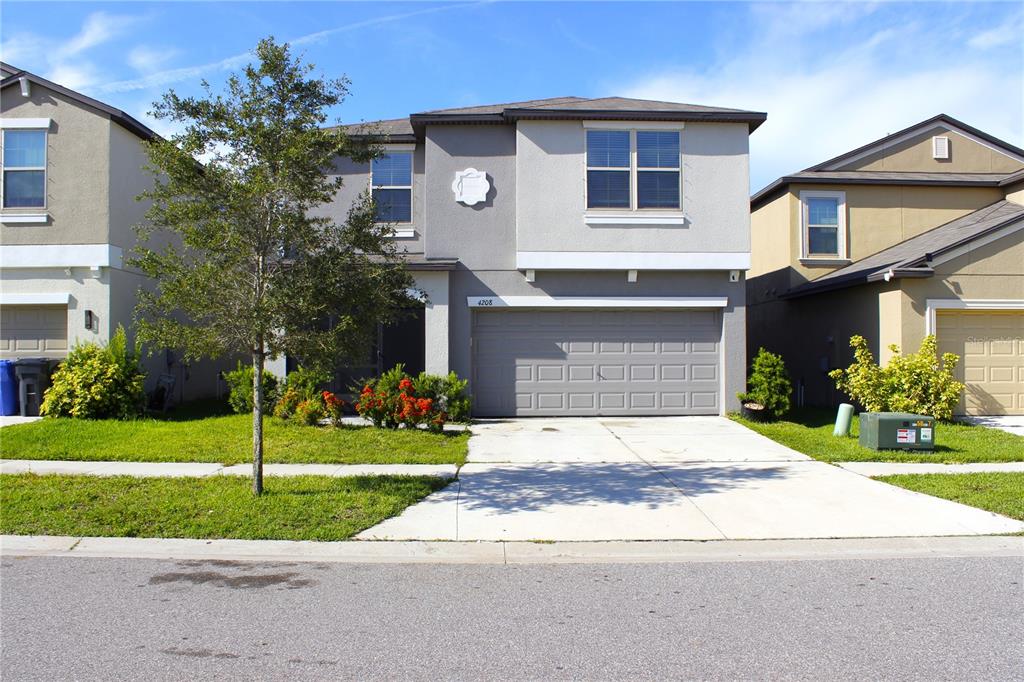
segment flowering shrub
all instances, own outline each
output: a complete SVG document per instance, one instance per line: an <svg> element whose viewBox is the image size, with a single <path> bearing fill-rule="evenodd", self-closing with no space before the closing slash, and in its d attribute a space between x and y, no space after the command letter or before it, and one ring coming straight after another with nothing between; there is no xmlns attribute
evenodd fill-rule
<svg viewBox="0 0 1024 682"><path fill-rule="evenodd" d="M469 402L462 392L466 384L453 373L447 377L438 377L422 373L414 380L405 373L400 364L380 376L377 380L368 382L361 388L359 400L354 406L357 412L378 427L397 428L402 425L412 428L422 425L433 431L441 432L451 417L446 406L453 403L460 412L460 418L468 420Z"/></svg>
<svg viewBox="0 0 1024 682"><path fill-rule="evenodd" d="M953 372L959 360L957 355L949 352L938 358L935 335L928 335L923 341L917 354L900 355L897 345L888 346L894 355L886 367L877 365L866 340L860 336L853 336L849 343L854 350L855 360L847 369L838 369L829 373L838 388L863 405L868 411L879 412L886 411L918 413L950 421L965 385L954 378Z"/></svg>
<svg viewBox="0 0 1024 682"><path fill-rule="evenodd" d="M302 400L296 407L295 414L295 418L301 423L309 426L313 426L319 423L319 421L325 417L325 412L324 407L318 399Z"/></svg>
<svg viewBox="0 0 1024 682"><path fill-rule="evenodd" d="M327 416L335 426L340 425L344 412L345 401L337 397L334 393L324 390L321 395L324 407L324 411Z"/></svg>
<svg viewBox="0 0 1024 682"><path fill-rule="evenodd" d="M297 407L304 399L302 393L297 389L293 387L288 387L281 396L274 408L273 413L275 417L286 420L294 416Z"/></svg>

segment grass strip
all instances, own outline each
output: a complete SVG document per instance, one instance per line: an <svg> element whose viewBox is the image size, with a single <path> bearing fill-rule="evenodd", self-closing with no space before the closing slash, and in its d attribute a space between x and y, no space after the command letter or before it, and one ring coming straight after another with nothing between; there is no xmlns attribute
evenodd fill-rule
<svg viewBox="0 0 1024 682"><path fill-rule="evenodd" d="M880 481L918 492L969 505L1009 517L1024 521L1024 472L976 472L959 474L905 474L876 477Z"/></svg>
<svg viewBox="0 0 1024 682"><path fill-rule="evenodd" d="M254 498L247 477L215 476L200 478L161 478L105 477L21 474L0 476L0 532L6 534L221 539L342 540L395 515L448 483L435 477L380 476L339 478L315 476L266 478L266 494Z"/></svg>
<svg viewBox="0 0 1024 682"><path fill-rule="evenodd" d="M876 450L862 447L858 444L859 420L855 417L852 424L851 436L838 438L832 435L835 413L828 410L797 410L775 422L752 422L733 414L734 420L775 441L818 460L828 462L842 462L865 461L952 463L1024 461L1024 441L1021 437L991 428L964 423L937 423L935 429L936 448L933 452Z"/></svg>

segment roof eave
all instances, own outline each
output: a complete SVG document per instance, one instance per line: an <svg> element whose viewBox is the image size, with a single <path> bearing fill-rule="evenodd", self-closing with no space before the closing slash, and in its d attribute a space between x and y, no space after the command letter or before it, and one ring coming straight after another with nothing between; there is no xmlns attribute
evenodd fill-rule
<svg viewBox="0 0 1024 682"><path fill-rule="evenodd" d="M1000 187L1004 180L923 179L901 178L848 178L840 179L823 177L819 178L811 176L785 176L780 178L756 193L750 199L751 209L755 210L772 198L782 190L792 184L867 185L896 186L937 186L960 187Z"/></svg>
<svg viewBox="0 0 1024 682"><path fill-rule="evenodd" d="M766 120L768 114L761 112L691 112L660 110L661 111L595 109L591 110L579 109L505 109L504 118L513 121L522 119L531 120L611 120L636 121L724 122L747 123L751 133Z"/></svg>

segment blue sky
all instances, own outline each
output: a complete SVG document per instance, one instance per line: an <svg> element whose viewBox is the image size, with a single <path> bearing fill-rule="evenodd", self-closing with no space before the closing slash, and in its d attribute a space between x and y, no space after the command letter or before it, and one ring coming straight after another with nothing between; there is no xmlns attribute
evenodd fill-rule
<svg viewBox="0 0 1024 682"><path fill-rule="evenodd" d="M427 2L70 3L4 2L0 17L0 52L2 59L112 104L168 133L165 127L146 116L152 102L167 88L194 93L202 77L217 86L229 71L241 67L254 44L267 34L291 42L327 76L347 75L352 80L352 95L334 114L345 122L395 117L435 108L565 95L589 97L617 95L764 110L770 119L751 139L751 186L755 190L782 174L795 171L943 111L1020 146L1024 144L1024 6L1020 2L804 3L661 2L657 3Z"/></svg>

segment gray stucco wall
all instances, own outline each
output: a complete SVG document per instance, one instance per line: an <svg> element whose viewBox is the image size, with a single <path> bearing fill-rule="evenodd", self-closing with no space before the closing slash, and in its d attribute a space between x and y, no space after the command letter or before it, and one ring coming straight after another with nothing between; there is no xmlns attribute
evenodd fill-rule
<svg viewBox="0 0 1024 682"><path fill-rule="evenodd" d="M109 167L109 243L122 247L126 256L137 241L134 226L143 222L149 201L136 201L139 194L153 186L153 174L143 169L148 161L142 141L135 135L115 124L110 126Z"/></svg>
<svg viewBox="0 0 1024 682"><path fill-rule="evenodd" d="M343 185L331 202L311 212L315 215L331 217L340 224L346 220L348 210L359 195L370 188L371 176L370 163L357 163L347 158L338 158L328 172L329 177L342 179ZM403 237L394 239L399 249L411 253L424 253L424 149L419 144L413 155L412 223L395 224L395 230L414 230L415 234L412 238Z"/></svg>
<svg viewBox="0 0 1024 682"><path fill-rule="evenodd" d="M627 283L625 272L538 272L535 283L528 283L519 271L481 270L472 271L461 268L451 273L449 308L449 351L451 368L464 378L471 377L471 348L470 344L473 310L467 306L467 297L495 295L514 296L581 296L604 297L627 296L726 296L729 304L723 311L722 349L723 361L723 398L721 403L727 412L740 408L735 394L745 390L746 367L745 286L744 281L730 283L727 272L640 272L637 283Z"/></svg>
<svg viewBox="0 0 1024 682"><path fill-rule="evenodd" d="M426 256L433 258L457 257L466 268L473 270L509 270L515 268L516 172L515 168L516 136L514 127L501 125L432 125L426 129L426 162L430 170L425 183L426 212L429 222L426 234ZM455 173L470 167L486 172L491 188L484 202L469 206L456 202L451 186Z"/></svg>
<svg viewBox="0 0 1024 682"><path fill-rule="evenodd" d="M23 98L17 85L5 88L0 97L0 114L4 118L50 118L51 124L47 138L46 208L4 209L4 213L49 214L51 219L48 224L0 225L0 242L7 245L44 244L95 244L108 243L109 208L108 203L111 123L109 119L43 87L33 84L30 98Z"/></svg>
<svg viewBox="0 0 1024 682"><path fill-rule="evenodd" d="M589 225L585 223L585 130L581 122L519 121L517 138L517 245L521 251L749 252L748 151L748 129L746 124L710 123L686 123L682 131L683 212L690 220L683 226ZM630 129L630 123L622 123L622 129Z"/></svg>

